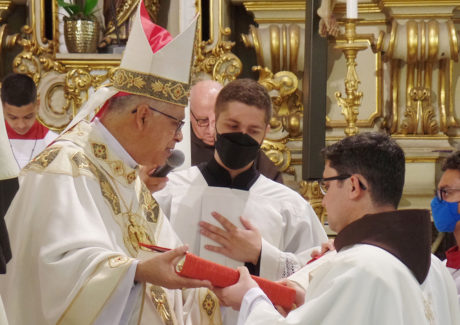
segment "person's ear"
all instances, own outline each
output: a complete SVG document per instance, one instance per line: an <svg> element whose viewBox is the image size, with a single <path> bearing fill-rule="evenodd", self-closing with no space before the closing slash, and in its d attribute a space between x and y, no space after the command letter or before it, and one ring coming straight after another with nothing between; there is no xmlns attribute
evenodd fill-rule
<svg viewBox="0 0 460 325"><path fill-rule="evenodd" d="M364 194L364 190L363 189L360 185L360 178L356 175L352 175L349 180L349 195L350 199L356 199L360 197Z"/></svg>
<svg viewBox="0 0 460 325"><path fill-rule="evenodd" d="M144 130L146 121L147 115L149 112L148 106L145 104L139 104L135 109L135 114L134 112L135 118L135 123L136 125L139 130Z"/></svg>

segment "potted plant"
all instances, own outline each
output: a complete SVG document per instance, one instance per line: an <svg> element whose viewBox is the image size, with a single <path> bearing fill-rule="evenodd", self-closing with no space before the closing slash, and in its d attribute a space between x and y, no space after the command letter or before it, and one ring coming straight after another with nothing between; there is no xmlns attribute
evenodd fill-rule
<svg viewBox="0 0 460 325"><path fill-rule="evenodd" d="M99 24L94 14L94 13L98 0L68 0L69 2L62 0L58 0L58 5L66 11L68 15L63 18L64 22L64 35L67 48L70 53L89 53L96 52L97 48L99 33Z"/></svg>

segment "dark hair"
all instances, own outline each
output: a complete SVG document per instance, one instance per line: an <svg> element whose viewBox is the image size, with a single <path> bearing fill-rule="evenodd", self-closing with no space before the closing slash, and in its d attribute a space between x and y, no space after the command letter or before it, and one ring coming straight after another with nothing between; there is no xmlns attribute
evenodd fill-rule
<svg viewBox="0 0 460 325"><path fill-rule="evenodd" d="M37 98L37 89L35 83L32 78L24 74L9 74L3 79L1 89L1 99L2 103L6 103L18 107L30 104L35 102Z"/></svg>
<svg viewBox="0 0 460 325"><path fill-rule="evenodd" d="M226 104L230 102L236 101L250 106L254 106L262 110L265 110L265 121L267 125L270 120L272 111L271 100L266 89L257 82L251 79L237 79L227 84L219 93L216 100L215 109L216 120L221 112L226 109Z"/></svg>
<svg viewBox="0 0 460 325"><path fill-rule="evenodd" d="M375 132L367 132L345 138L338 142L327 147L322 150L322 154L326 161L329 161L330 167L336 169L339 175L346 174L361 174L368 182L368 188L372 201L378 205L385 205L390 204L397 208L402 195L404 185L405 171L405 158L404 153L400 146L386 134Z"/></svg>
<svg viewBox="0 0 460 325"><path fill-rule="evenodd" d="M447 169L458 170L460 171L460 151L456 151L449 155L445 160L442 165L442 171L446 171Z"/></svg>

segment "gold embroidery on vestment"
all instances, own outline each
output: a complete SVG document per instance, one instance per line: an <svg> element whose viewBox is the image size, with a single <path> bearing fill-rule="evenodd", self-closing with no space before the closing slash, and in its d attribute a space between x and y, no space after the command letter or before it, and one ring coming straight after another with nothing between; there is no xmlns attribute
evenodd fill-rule
<svg viewBox="0 0 460 325"><path fill-rule="evenodd" d="M129 205L124 201L124 197L117 184L131 185L135 183L138 177L137 170L130 168L113 154L108 146L95 134L93 134L90 126L87 122L82 121L73 129L60 138L64 140L68 140L89 151L88 153L78 152L71 156L71 160L77 169L84 170L92 174L99 182L102 194L108 203L114 215L114 219L120 227L123 235L123 241L127 250L132 258L138 256L139 250L150 250L140 247L139 243L155 245L155 229L159 214L159 208L146 187L139 179L140 191L136 190L137 186L136 184L132 190L137 192Z"/></svg>
<svg viewBox="0 0 460 325"><path fill-rule="evenodd" d="M126 256L117 256L115 257L109 258L109 266L112 268L116 268L124 264L125 264L131 260Z"/></svg>
<svg viewBox="0 0 460 325"><path fill-rule="evenodd" d="M162 288L157 286L152 285L150 288L150 293L152 301L160 316L166 325L170 325L174 324L174 322L171 315L169 303L167 299L166 294Z"/></svg>
<svg viewBox="0 0 460 325"><path fill-rule="evenodd" d="M157 202L153 197L148 189L144 186L143 185L141 192L140 199L140 203L147 220L148 221L152 223L157 223L159 215L159 206Z"/></svg>
<svg viewBox="0 0 460 325"><path fill-rule="evenodd" d="M202 306L208 316L212 316L214 312L216 305L217 305L210 293L207 293L202 302Z"/></svg>
<svg viewBox="0 0 460 325"><path fill-rule="evenodd" d="M129 185L136 179L136 172L134 171L127 173L125 165L122 161L118 160L108 160L108 151L106 145L98 143L91 143L92 150L95 157L104 161L104 163L108 164L114 175L124 177Z"/></svg>
<svg viewBox="0 0 460 325"><path fill-rule="evenodd" d="M435 323L435 319L434 314L432 308L432 299L430 294L428 297L428 298L423 297L424 310L426 319L428 320L430 325L434 325Z"/></svg>
<svg viewBox="0 0 460 325"><path fill-rule="evenodd" d="M107 178L82 152L78 152L73 155L71 159L79 169L84 169L89 171L96 176L100 184L102 194L106 199L110 205L115 215L121 213L120 201L115 191L109 182Z"/></svg>
<svg viewBox="0 0 460 325"><path fill-rule="evenodd" d="M103 160L107 159L107 150L106 146L102 144L93 143L91 144L94 155L98 158Z"/></svg>
<svg viewBox="0 0 460 325"><path fill-rule="evenodd" d="M50 147L41 152L41 153L29 162L24 168L24 170L29 170L33 169L36 170L40 170L45 168L48 167L57 156L61 150L60 146L59 148L54 147Z"/></svg>
<svg viewBox="0 0 460 325"><path fill-rule="evenodd" d="M150 250L140 246L139 243L149 244L153 244L150 236L147 232L145 228L142 224L142 217L136 214L129 212L123 214L123 216L127 216L129 223L128 228L128 232L129 240L134 250L138 252L140 248L145 250L150 251Z"/></svg>

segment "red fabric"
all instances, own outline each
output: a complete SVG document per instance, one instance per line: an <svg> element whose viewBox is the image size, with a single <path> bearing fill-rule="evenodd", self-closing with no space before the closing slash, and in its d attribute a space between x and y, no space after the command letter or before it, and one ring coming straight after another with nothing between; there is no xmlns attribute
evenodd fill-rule
<svg viewBox="0 0 460 325"><path fill-rule="evenodd" d="M226 287L235 284L239 278L239 273L237 270L209 261L187 252L182 269L178 274L185 277L203 280L208 280L216 287ZM252 276L274 305L279 305L288 310L292 309L295 302L296 293L294 289L257 276Z"/></svg>
<svg viewBox="0 0 460 325"><path fill-rule="evenodd" d="M93 117L93 121L95 117L100 118L105 110L107 109L109 100L113 98L121 97L130 95L130 93L120 91L107 100L96 114L94 118Z"/></svg>
<svg viewBox="0 0 460 325"><path fill-rule="evenodd" d="M7 132L8 138L11 139L28 139L32 140L39 139L43 139L46 135L48 133L49 129L42 124L40 123L36 120L32 127L29 130L26 134L22 135L18 134L8 123L5 119L5 124Z"/></svg>
<svg viewBox="0 0 460 325"><path fill-rule="evenodd" d="M157 52L172 40L172 37L168 31L152 22L150 18L147 10L145 6L144 1L141 1L141 6L140 10L141 22L146 36L152 49L153 53Z"/></svg>
<svg viewBox="0 0 460 325"><path fill-rule="evenodd" d="M460 254L459 247L457 246L453 246L455 247L451 247L446 253L447 262L445 266L456 269L460 269Z"/></svg>

